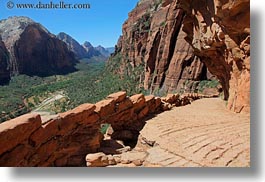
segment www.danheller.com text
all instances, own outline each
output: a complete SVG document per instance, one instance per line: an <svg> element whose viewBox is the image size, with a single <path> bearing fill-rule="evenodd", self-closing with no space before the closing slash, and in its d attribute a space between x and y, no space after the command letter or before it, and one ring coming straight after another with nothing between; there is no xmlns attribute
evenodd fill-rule
<svg viewBox="0 0 265 182"><path fill-rule="evenodd" d="M8 1L6 5L8 9L14 9L12 8L23 9L90 9L91 7L90 3L79 3L71 4L73 3L68 3L65 1L54 2L54 1L45 2L43 1L39 1L36 3L23 3L12 1Z"/></svg>

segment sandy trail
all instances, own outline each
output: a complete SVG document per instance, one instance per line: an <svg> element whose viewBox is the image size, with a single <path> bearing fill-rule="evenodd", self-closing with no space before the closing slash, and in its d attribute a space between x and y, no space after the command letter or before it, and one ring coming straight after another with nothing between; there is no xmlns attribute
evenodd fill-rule
<svg viewBox="0 0 265 182"><path fill-rule="evenodd" d="M52 103L65 97L66 97L66 96L60 93L58 94L56 94L44 100L34 111L35 112L42 111L43 108L51 103Z"/></svg>
<svg viewBox="0 0 265 182"><path fill-rule="evenodd" d="M225 107L225 102L219 99L202 99L191 103L193 104L183 107L179 107L167 112L160 114L152 119L147 121L147 123L141 132L141 136L138 143L144 142L140 140L152 141L156 143L154 147L147 150L148 156L145 160L145 166L150 166L195 167L199 166L210 167L246 167L250 166L250 114L236 114L227 110Z"/></svg>
<svg viewBox="0 0 265 182"><path fill-rule="evenodd" d="M43 124L44 123L48 121L53 118L57 117L57 115L56 114L52 114L52 113L44 109L44 108L48 106L56 101L66 97L63 93L59 92L60 93L56 93L50 97L46 99L30 113L39 114L41 116Z"/></svg>

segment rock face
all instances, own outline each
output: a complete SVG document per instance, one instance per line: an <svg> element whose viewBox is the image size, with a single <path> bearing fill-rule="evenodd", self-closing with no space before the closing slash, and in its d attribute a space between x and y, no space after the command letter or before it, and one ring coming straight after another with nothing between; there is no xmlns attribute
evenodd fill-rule
<svg viewBox="0 0 265 182"><path fill-rule="evenodd" d="M87 42L86 42L82 45L81 45L73 38L69 35L65 33L62 32L57 35L57 38L63 41L67 44L69 50L73 52L75 55L77 59L88 58L97 57L101 58L105 57L105 59L110 56L110 54L108 50L101 46L95 47L93 47L91 43Z"/></svg>
<svg viewBox="0 0 265 182"><path fill-rule="evenodd" d="M140 81L146 90L150 90L152 93L158 90L162 90L164 92L178 92L183 90L189 81L191 88L194 83L199 84L196 81L211 79L213 77L208 72L206 66L201 61L199 57L195 55L191 45L185 40L186 34L182 29L182 24L185 13L183 10L175 8L167 3L157 0L146 0L144 1L140 1L137 6L129 15L128 19L123 26L123 36L119 39L116 55L118 51L123 55L120 73L122 74L126 71L128 67L137 68L141 67L143 74Z"/></svg>
<svg viewBox="0 0 265 182"><path fill-rule="evenodd" d="M228 108L236 112L250 112L250 0L232 0L224 1L220 0L204 1L183 1L174 4L183 8L187 15L183 21L185 31L189 36L186 38L193 48L198 56L200 56L210 71L212 73L218 77L223 87L225 98L228 99ZM189 4L193 4L190 7Z"/></svg>
<svg viewBox="0 0 265 182"><path fill-rule="evenodd" d="M2 84L6 84L10 79L10 72L8 66L9 55L7 50L4 44L1 39L1 36L0 38L0 85Z"/></svg>
<svg viewBox="0 0 265 182"><path fill-rule="evenodd" d="M67 44L69 50L70 50L74 53L77 58L78 59L85 58L87 53L84 47L82 46L74 39L69 35L65 33L62 32L57 35L57 38L63 41Z"/></svg>
<svg viewBox="0 0 265 182"><path fill-rule="evenodd" d="M111 53L106 49L103 47L99 45L100 46L98 46L94 48L102 54L102 55L107 57L110 56Z"/></svg>
<svg viewBox="0 0 265 182"><path fill-rule="evenodd" d="M108 57L113 53L114 53L115 49L114 47L105 48L99 45L100 46L95 47L95 49L99 51L103 56Z"/></svg>
<svg viewBox="0 0 265 182"><path fill-rule="evenodd" d="M75 58L73 53L69 51L65 43L64 43L58 39L41 25L37 23L26 17L13 17L0 21L0 34L5 45L10 55L9 60L8 66L10 70L11 75L20 74L34 75L41 76L46 76L54 74L62 74L70 72L75 70L74 66L76 62Z"/></svg>
<svg viewBox="0 0 265 182"><path fill-rule="evenodd" d="M112 56L122 55L118 72L120 74L127 74L137 69L141 68L141 75L139 79L140 84L143 84L144 89L154 92L161 89L165 92L179 92L185 88L188 84L191 92L196 91L196 87L197 81L211 79L215 75L220 82L224 93L224 97L228 102L229 109L238 112L249 112L250 74L250 19L249 0L237 1L230 0L226 1L218 0L203 1L197 0L193 1L189 0L142 0L130 14L128 19L123 26L123 34L117 44L115 54ZM112 58L109 62L111 65Z"/></svg>
<svg viewBox="0 0 265 182"><path fill-rule="evenodd" d="M102 56L100 52L101 51L99 51L93 47L91 43L86 41L83 45L83 46L87 53L86 56L86 58L90 58L96 56L94 57L101 56Z"/></svg>

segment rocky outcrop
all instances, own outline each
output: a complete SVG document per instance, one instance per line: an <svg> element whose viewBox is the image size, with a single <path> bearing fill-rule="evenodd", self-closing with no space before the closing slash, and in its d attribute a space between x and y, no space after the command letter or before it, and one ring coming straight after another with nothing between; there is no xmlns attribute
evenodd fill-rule
<svg viewBox="0 0 265 182"><path fill-rule="evenodd" d="M149 117L153 114L162 112L165 108L164 105L179 106L189 104L191 100L197 99L202 96L196 95L189 95L180 97L177 95L170 95L166 98L158 98L153 96L135 95L131 97L127 97L126 92L120 92L109 95L106 100L101 101L95 104L84 104L68 112L58 114L56 117L47 121L43 121L39 115L33 114L27 114L0 124L0 166L67 166L105 166L113 163L114 159L109 156L107 158L102 154L92 155L86 156L88 153L97 153L104 144L103 140L103 136L100 131L101 125L106 123L111 124L113 129L111 137L116 140L122 140L126 144L131 144L136 141L140 131L145 124L145 118Z"/></svg>
<svg viewBox="0 0 265 182"><path fill-rule="evenodd" d="M147 0L143 1L140 1L137 6L129 15L128 19L123 26L123 35L119 41L116 54L119 52L123 55L121 63L120 74L127 72L129 67L136 68L142 67L143 75L139 81L143 86L145 90L149 90L153 93L159 90L163 92L180 92L185 91L188 81L190 85L189 87L191 91L195 91L200 80L212 79L212 75L207 70L206 66L201 61L199 57L195 55L191 45L185 40L186 34L183 30L182 24L185 13L182 9L177 9L165 2L157 0Z"/></svg>
<svg viewBox="0 0 265 182"><path fill-rule="evenodd" d="M250 112L250 0L233 0L224 1L220 0L204 1L194 0L196 1L182 1L175 3L175 6L185 9L186 15L183 21L184 30L187 34L186 40L190 43L198 56L200 56L212 74L216 75L220 81L223 87L225 99L228 99L228 108L236 112Z"/></svg>
<svg viewBox="0 0 265 182"><path fill-rule="evenodd" d="M109 50L107 50L103 47L99 45L100 46L95 47L96 50L100 52L103 56L109 57L111 53L109 52L107 51Z"/></svg>
<svg viewBox="0 0 265 182"><path fill-rule="evenodd" d="M108 50L101 46L95 47L93 47L91 43L87 42L84 43L84 45L80 45L76 40L69 35L65 33L62 32L57 35L57 38L61 40L67 44L69 50L72 51L77 59L82 59L86 58L88 59L93 58L97 58L97 60L106 60L110 55L110 53L108 51Z"/></svg>
<svg viewBox="0 0 265 182"><path fill-rule="evenodd" d="M221 83L224 94L224 99L228 101L228 108L236 112L249 112L250 100L249 101L250 85L250 20L249 0L237 1L232 1L212 0L208 1L192 0L145 0L139 2L137 6L129 15L128 19L123 26L123 34L117 43L116 52L109 61L110 66L112 60L118 55L123 55L119 63L120 67L117 72L122 75L125 74L130 74L135 70L141 68L141 73L138 82L143 85L144 89L154 92L157 90L165 92L180 92L188 86L188 91L197 92L196 85L198 81L211 79L215 75Z"/></svg>
<svg viewBox="0 0 265 182"><path fill-rule="evenodd" d="M58 34L57 37L59 39L66 43L68 47L68 49L74 53L77 59L85 58L87 53L84 47L79 44L76 40L69 35L65 33L62 32Z"/></svg>
<svg viewBox="0 0 265 182"><path fill-rule="evenodd" d="M8 65L9 55L7 50L3 42L2 41L1 36L0 38L0 85L5 84L10 80L10 69L9 71Z"/></svg>
<svg viewBox="0 0 265 182"><path fill-rule="evenodd" d="M89 58L100 56L102 56L100 52L101 51L96 50L92 45L91 43L86 41L83 45L83 46L87 53L86 52L86 57Z"/></svg>
<svg viewBox="0 0 265 182"><path fill-rule="evenodd" d="M66 44L59 40L52 34L47 31L43 26L37 23L26 17L11 17L0 22L0 34L5 45L10 55L8 67L10 68L11 75L20 74L34 75L41 76L46 76L54 74L62 74L70 72L75 70L74 66L76 62L73 53L68 50Z"/></svg>

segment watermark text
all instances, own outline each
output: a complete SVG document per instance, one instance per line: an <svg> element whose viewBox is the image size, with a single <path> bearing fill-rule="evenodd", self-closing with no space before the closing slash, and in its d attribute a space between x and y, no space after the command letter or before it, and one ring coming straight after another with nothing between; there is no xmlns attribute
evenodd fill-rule
<svg viewBox="0 0 265 182"><path fill-rule="evenodd" d="M52 1L52 0L48 2L40 1L39 1L35 3L18 3L13 0L14 1L8 1L6 5L7 8L10 9L66 9L64 10L71 9L75 10L82 9L90 9L91 7L89 3L74 3L76 4L69 3L65 3L67 2L60 0L62 1L56 2Z"/></svg>

